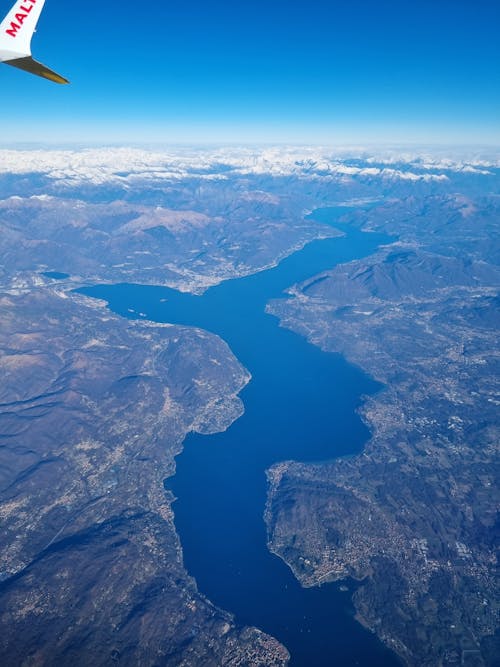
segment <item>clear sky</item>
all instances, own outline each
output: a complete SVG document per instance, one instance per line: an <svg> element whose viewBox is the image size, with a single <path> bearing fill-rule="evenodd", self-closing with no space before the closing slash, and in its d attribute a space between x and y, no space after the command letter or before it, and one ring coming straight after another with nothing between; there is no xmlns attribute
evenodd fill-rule
<svg viewBox="0 0 500 667"><path fill-rule="evenodd" d="M234 142L345 143L388 142L500 143L500 0L193 0L137 2L130 0L47 0L32 45L34 56L71 80L71 86L61 86L1 65L0 145L10 141L47 142ZM2 19L13 0L0 0Z"/></svg>

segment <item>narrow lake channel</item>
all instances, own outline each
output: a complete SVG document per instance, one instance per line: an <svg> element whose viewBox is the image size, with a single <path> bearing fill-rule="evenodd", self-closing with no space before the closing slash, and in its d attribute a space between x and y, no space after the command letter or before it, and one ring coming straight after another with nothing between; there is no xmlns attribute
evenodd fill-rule
<svg viewBox="0 0 500 667"><path fill-rule="evenodd" d="M280 328L277 320L264 312L268 300L285 297L283 290L337 264L367 256L392 239L380 234L364 233L335 222L348 208L319 209L310 216L345 231L345 237L315 241L281 262L277 267L243 278L227 281L196 297L165 288L133 285L97 286L80 291L108 302L112 311L130 318L129 309L145 314L149 320L197 326L220 335L253 377L241 394L246 413L225 432L211 436L191 435L185 440L183 452L177 458L177 474L165 482L177 498L174 506L176 527L182 543L186 568L195 578L201 591L215 604L233 613L238 624L257 626L280 640L290 650L292 667L354 666L375 667L395 667L401 663L371 634L354 621L351 595L357 584L348 580L344 592L337 583L304 590L283 562L267 550L263 514L266 497L266 469L280 460L314 461L325 460L361 451L370 434L356 413L364 395L378 390L377 384L338 355L324 353L293 332Z"/></svg>

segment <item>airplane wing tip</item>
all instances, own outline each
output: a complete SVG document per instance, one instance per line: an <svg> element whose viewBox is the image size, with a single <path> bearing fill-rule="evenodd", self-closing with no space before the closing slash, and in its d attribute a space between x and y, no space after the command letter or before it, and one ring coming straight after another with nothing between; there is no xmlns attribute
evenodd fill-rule
<svg viewBox="0 0 500 667"><path fill-rule="evenodd" d="M4 63L31 73L59 84L70 84L69 80L62 76L35 60L30 56L27 56L5 61Z"/></svg>
<svg viewBox="0 0 500 667"><path fill-rule="evenodd" d="M32 58L31 53L31 41L37 25L45 0L16 0L15 4L0 24L0 61L59 84L69 84L68 80Z"/></svg>
<svg viewBox="0 0 500 667"><path fill-rule="evenodd" d="M47 76L48 79L58 84L67 85L71 83L68 79L65 78L60 75L57 74L53 77L51 77Z"/></svg>

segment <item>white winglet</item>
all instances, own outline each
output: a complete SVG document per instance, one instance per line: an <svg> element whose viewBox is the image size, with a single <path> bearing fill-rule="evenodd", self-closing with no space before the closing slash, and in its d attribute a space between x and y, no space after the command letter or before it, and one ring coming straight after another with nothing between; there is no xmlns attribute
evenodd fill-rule
<svg viewBox="0 0 500 667"><path fill-rule="evenodd" d="M0 61L18 68L59 83L69 83L66 79L34 60L31 56L31 40L44 4L46 0L18 0L0 25Z"/></svg>
<svg viewBox="0 0 500 667"><path fill-rule="evenodd" d="M17 1L0 26L0 56L4 60L28 56L31 55L31 40L44 4L46 0L23 0Z"/></svg>

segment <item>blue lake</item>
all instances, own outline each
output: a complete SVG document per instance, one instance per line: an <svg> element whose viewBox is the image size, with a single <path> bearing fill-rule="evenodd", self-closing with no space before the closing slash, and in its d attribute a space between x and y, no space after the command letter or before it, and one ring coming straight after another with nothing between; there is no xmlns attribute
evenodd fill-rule
<svg viewBox="0 0 500 667"><path fill-rule="evenodd" d="M58 272L49 271L47 272L43 272L41 275L54 280L61 280L69 278L70 276L69 274Z"/></svg>
<svg viewBox="0 0 500 667"><path fill-rule="evenodd" d="M263 311L270 298L286 298L282 290L340 263L366 256L391 239L380 234L364 233L335 222L346 208L316 210L311 218L333 224L347 234L343 237L312 242L275 267L249 277L227 281L198 297L163 288L125 284L87 288L81 292L107 301L114 312L131 318L130 309L145 314L149 320L198 326L221 336L252 375L252 380L241 394L246 413L224 433L208 436L192 435L186 438L184 451L177 459L177 473L164 484L175 493L175 522L182 544L186 568L195 578L201 592L217 605L233 613L238 624L256 626L278 638L290 650L292 667L350 666L391 667L401 664L373 635L356 623L350 597L356 585L353 581L344 582L350 590L342 593L337 583L303 590L286 565L267 550L263 514L266 497L265 470L274 463L285 460L310 461L324 460L360 452L370 434L356 413L364 395L378 390L377 384L338 355L324 353L296 334L279 327L277 320Z"/></svg>

